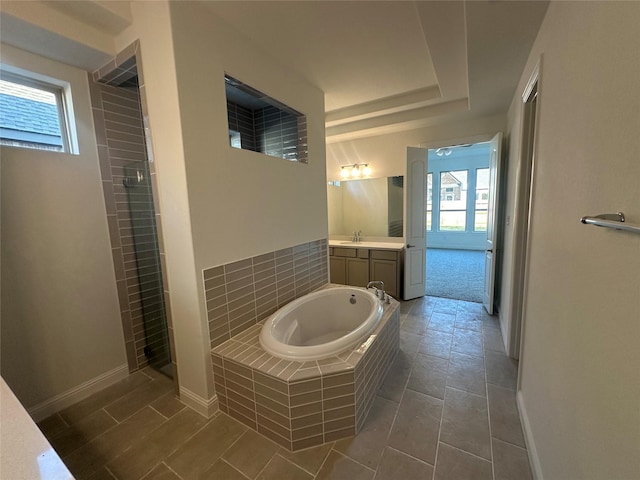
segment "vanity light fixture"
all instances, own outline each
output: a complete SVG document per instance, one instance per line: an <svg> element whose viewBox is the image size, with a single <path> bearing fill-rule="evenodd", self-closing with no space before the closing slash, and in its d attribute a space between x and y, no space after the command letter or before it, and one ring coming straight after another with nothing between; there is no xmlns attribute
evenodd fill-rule
<svg viewBox="0 0 640 480"><path fill-rule="evenodd" d="M372 172L371 167L367 164L357 163L353 164L341 166L341 170L340 172L341 178L345 179L349 177L356 178L363 176L370 176Z"/></svg>
<svg viewBox="0 0 640 480"><path fill-rule="evenodd" d="M442 147L444 148L440 148L436 149L436 155L440 157L444 156L448 156L451 155L452 151L451 149L447 147Z"/></svg>

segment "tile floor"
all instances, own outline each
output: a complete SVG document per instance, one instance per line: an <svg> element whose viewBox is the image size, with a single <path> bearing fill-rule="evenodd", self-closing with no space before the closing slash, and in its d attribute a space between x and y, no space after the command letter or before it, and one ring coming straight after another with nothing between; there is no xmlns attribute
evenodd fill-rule
<svg viewBox="0 0 640 480"><path fill-rule="evenodd" d="M517 363L505 356L496 318L486 315L479 304L432 297L402 303L401 350L379 391L362 433L354 437L295 453L290 453L222 413L208 420L185 407L173 396L173 382L152 370L146 369L40 422L40 427L77 479L185 479L245 480L250 479L338 479L529 480L531 476L515 400Z"/></svg>

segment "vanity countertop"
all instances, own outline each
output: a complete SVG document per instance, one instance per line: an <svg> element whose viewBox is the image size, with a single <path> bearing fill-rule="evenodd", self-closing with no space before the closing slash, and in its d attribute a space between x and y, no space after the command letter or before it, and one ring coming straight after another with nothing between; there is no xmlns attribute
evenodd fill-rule
<svg viewBox="0 0 640 480"><path fill-rule="evenodd" d="M74 478L41 432L2 378L0 384L0 415L2 426L0 430L0 471L3 479L58 480L65 480Z"/></svg>
<svg viewBox="0 0 640 480"><path fill-rule="evenodd" d="M365 241L357 242L341 240L329 240L329 246L333 247L348 248L366 248L371 249L390 250L394 250L398 251L404 249L404 243L382 242L369 242Z"/></svg>

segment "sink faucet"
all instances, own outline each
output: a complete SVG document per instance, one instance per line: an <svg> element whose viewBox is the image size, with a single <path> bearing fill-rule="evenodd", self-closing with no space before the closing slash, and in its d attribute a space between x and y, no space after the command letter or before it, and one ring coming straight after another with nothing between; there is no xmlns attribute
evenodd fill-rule
<svg viewBox="0 0 640 480"><path fill-rule="evenodd" d="M361 231L359 230L353 232L352 241L358 243L356 242L361 242Z"/></svg>

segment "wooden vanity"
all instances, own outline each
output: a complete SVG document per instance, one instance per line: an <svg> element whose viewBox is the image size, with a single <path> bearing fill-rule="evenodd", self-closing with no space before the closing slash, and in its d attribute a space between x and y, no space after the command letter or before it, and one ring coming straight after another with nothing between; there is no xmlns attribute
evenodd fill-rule
<svg viewBox="0 0 640 480"><path fill-rule="evenodd" d="M384 281L385 291L395 298L400 298L401 290L402 272L404 261L404 244L400 243L372 242L347 242L330 240L329 245L330 275L331 283L365 287L369 281L379 280Z"/></svg>

